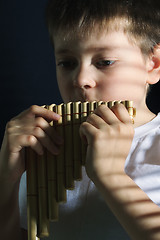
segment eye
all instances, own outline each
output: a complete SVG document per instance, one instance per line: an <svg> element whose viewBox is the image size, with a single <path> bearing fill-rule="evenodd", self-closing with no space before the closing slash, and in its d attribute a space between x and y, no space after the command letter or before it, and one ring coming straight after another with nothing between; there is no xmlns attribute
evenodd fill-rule
<svg viewBox="0 0 160 240"><path fill-rule="evenodd" d="M99 68L103 68L113 65L115 61L111 60L101 60L97 62L96 63L96 67Z"/></svg>
<svg viewBox="0 0 160 240"><path fill-rule="evenodd" d="M60 67L65 69L66 70L71 70L75 68L77 64L76 61L72 60L61 60L63 61L59 61L57 64L57 67Z"/></svg>

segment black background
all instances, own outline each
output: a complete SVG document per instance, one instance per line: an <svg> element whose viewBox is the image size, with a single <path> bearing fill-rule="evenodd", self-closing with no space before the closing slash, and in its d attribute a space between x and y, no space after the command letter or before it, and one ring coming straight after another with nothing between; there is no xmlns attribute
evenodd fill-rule
<svg viewBox="0 0 160 240"><path fill-rule="evenodd" d="M47 0L7 0L1 0L0 3L0 139L1 141L6 123L12 118L28 107L33 104L41 105L61 102L61 100L56 81L55 67L53 50L51 46L45 22L44 11Z"/></svg>
<svg viewBox="0 0 160 240"><path fill-rule="evenodd" d="M28 107L33 104L41 105L54 103L58 104L62 101L58 89L56 81L55 67L53 50L50 43L47 29L45 25L44 11L47 1L48 0L1 0L0 3L0 143L1 143L6 123L12 118ZM159 112L160 106L160 97L159 93L160 87L159 83L153 87L151 92L148 97L147 102L150 109L155 113Z"/></svg>

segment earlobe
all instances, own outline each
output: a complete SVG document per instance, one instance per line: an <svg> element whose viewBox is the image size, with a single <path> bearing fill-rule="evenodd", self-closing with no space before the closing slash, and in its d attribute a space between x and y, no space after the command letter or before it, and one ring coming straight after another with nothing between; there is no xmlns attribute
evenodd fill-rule
<svg viewBox="0 0 160 240"><path fill-rule="evenodd" d="M152 84L153 84L157 83L160 79L160 44L158 45L154 48L154 51L152 55L151 55L147 65L148 65L147 68L149 77L148 78L147 83Z"/></svg>

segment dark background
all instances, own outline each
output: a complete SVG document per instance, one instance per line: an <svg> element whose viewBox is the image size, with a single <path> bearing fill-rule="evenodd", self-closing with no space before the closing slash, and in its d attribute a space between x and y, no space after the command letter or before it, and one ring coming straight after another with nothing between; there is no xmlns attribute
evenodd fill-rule
<svg viewBox="0 0 160 240"><path fill-rule="evenodd" d="M54 103L58 104L62 101L57 87L55 70L53 52L49 39L48 33L45 24L44 11L47 1L48 0L0 0L0 143L1 143L6 123L12 118L28 107L33 104L41 105ZM160 87L159 83L154 86L147 100L149 107L153 112L157 113L160 108L160 97L159 93Z"/></svg>
<svg viewBox="0 0 160 240"><path fill-rule="evenodd" d="M14 116L15 116L25 109L34 104L42 105L61 102L60 96L56 82L55 67L54 65L53 50L51 46L45 22L44 11L47 1L48 0L0 0L0 140L1 142L6 122Z"/></svg>

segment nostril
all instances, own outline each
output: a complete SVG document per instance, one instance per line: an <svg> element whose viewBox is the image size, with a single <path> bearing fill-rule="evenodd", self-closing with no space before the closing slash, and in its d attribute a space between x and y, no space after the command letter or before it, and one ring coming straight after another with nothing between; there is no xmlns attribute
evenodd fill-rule
<svg viewBox="0 0 160 240"><path fill-rule="evenodd" d="M88 89L95 87L96 83L95 77L93 77L93 73L91 72L88 73L87 71L80 71L82 72L77 72L79 73L75 76L74 77L73 82L74 86L79 88Z"/></svg>
<svg viewBox="0 0 160 240"><path fill-rule="evenodd" d="M76 81L74 81L73 85L78 88L84 89L88 89L92 87L92 85L80 83Z"/></svg>
<svg viewBox="0 0 160 240"><path fill-rule="evenodd" d="M83 88L88 89L92 87L88 85L87 86L86 84Z"/></svg>

